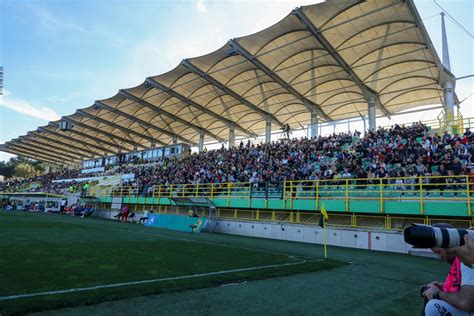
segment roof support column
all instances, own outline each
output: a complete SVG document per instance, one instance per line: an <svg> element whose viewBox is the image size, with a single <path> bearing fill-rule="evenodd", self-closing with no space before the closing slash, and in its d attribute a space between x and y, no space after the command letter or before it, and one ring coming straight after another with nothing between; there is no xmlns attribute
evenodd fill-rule
<svg viewBox="0 0 474 316"><path fill-rule="evenodd" d="M203 151L204 147L204 130L201 130L199 133L199 137L198 150L200 154Z"/></svg>
<svg viewBox="0 0 474 316"><path fill-rule="evenodd" d="M368 110L369 126L369 130L374 131L376 130L376 101L374 97L370 96L368 99Z"/></svg>
<svg viewBox="0 0 474 316"><path fill-rule="evenodd" d="M229 128L229 135L228 148L230 149L234 146L235 140L235 129L234 124L231 124Z"/></svg>
<svg viewBox="0 0 474 316"><path fill-rule="evenodd" d="M270 115L266 117L265 134L265 143L270 143L271 141L271 121L272 123Z"/></svg>
<svg viewBox="0 0 474 316"><path fill-rule="evenodd" d="M443 90L444 103L446 115L445 117L446 121L446 126L447 130L451 133L452 132L451 128L452 126L454 121L455 111L454 106L455 108L454 89L454 83L449 80L444 81Z"/></svg>
<svg viewBox="0 0 474 316"><path fill-rule="evenodd" d="M316 110L312 110L311 115L311 120L309 128L309 138L317 138L318 136L318 118Z"/></svg>
<svg viewBox="0 0 474 316"><path fill-rule="evenodd" d="M316 75L316 67L315 60L316 56L315 55L314 50L311 50L311 85L312 89L311 90L311 94L310 98L315 101L316 101L317 90ZM319 137L318 136L318 118L316 109L312 109L311 111L311 115L309 129L308 131L309 135L308 135L310 139Z"/></svg>

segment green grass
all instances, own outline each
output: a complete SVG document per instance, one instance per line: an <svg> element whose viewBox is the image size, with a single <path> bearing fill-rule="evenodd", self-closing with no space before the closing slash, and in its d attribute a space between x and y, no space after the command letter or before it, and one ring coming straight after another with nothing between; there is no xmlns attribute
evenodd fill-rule
<svg viewBox="0 0 474 316"><path fill-rule="evenodd" d="M100 302L161 293L208 287L233 282L262 279L323 270L344 266L342 262L333 260L316 262L306 258L290 256L284 253L265 251L265 247L257 247L251 243L229 243L217 235L202 234L198 235L166 231L135 225L95 219L88 219L50 214L35 214L23 212L2 212L0 218L0 297L4 296L60 290L187 275L280 264L299 263L295 265L229 273L224 274L112 288L11 300L0 300L0 314L20 314L72 306L96 304Z"/></svg>

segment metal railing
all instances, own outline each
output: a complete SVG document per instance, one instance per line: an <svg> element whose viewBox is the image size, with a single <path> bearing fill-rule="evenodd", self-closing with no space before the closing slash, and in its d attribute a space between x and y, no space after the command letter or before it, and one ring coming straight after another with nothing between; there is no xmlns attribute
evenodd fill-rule
<svg viewBox="0 0 474 316"><path fill-rule="evenodd" d="M130 203L133 197L136 204L138 198L152 198L151 203L155 203L155 199L178 197L193 197L225 200L227 207L231 207L231 201L236 199L247 200L250 209L252 199L263 199L267 201L273 199L283 200L283 209L295 210L295 201L307 200L313 201L317 210L321 200L328 201L335 200L344 201L344 211L351 212L350 201L378 201L379 213L384 213L385 202L392 201L415 201L419 203L420 209L420 214L424 214L425 202L441 201L462 202L466 203L469 217L472 213L471 206L472 194L474 190L474 176L463 175L461 176L438 176L420 177L345 179L284 181L283 186L256 186L249 182L237 183L176 184L135 187L136 186L102 187L92 187L89 194L98 197L122 197L125 203Z"/></svg>
<svg viewBox="0 0 474 316"><path fill-rule="evenodd" d="M299 200L315 200L315 206L319 205L319 200L341 200L345 201L345 211L350 212L350 201L364 200L367 201L378 201L380 214L384 212L384 206L386 201L418 201L420 205L420 213L424 214L424 203L427 201L455 201L466 202L469 216L471 216L471 196L474 191L473 183L474 177L466 175L460 176L436 176L416 177L347 179L327 180L309 180L285 181L284 200L289 202L289 209L293 209L294 201Z"/></svg>
<svg viewBox="0 0 474 316"><path fill-rule="evenodd" d="M372 215L352 213L331 213L325 226L337 228L376 229L394 231L402 231L405 227L409 226L413 223L429 225L437 223L449 223L458 228L468 228L474 226L474 219L470 218L459 219L446 217L441 217L431 218L428 216L409 216L384 214L376 215ZM217 209L216 217L225 220L236 220L260 222L284 224L288 224L309 225L313 226L319 224L320 212L315 212L293 211L289 210L283 211L252 209L227 208L225 209ZM188 214L188 209L167 205L149 205L140 209L135 205L134 212L144 211L146 209L159 214L179 214L185 216ZM110 211L110 208L105 208L106 211Z"/></svg>

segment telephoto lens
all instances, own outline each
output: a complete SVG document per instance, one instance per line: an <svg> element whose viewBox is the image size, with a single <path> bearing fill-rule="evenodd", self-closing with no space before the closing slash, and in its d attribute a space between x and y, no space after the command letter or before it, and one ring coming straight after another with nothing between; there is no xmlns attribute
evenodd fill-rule
<svg viewBox="0 0 474 316"><path fill-rule="evenodd" d="M404 236L405 242L412 245L416 248L431 248L435 247L446 248L451 248L464 245L464 237L466 234L474 238L474 230L459 229L453 228L444 228L428 226L429 225L412 224L414 225L404 229Z"/></svg>

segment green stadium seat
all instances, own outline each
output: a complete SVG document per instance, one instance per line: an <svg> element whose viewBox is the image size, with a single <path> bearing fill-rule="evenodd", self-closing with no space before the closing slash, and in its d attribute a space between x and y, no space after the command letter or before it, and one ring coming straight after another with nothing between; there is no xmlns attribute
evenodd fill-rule
<svg viewBox="0 0 474 316"><path fill-rule="evenodd" d="M464 190L464 192L462 191L457 193L457 197L464 198L468 197L467 196L467 194Z"/></svg>
<svg viewBox="0 0 474 316"><path fill-rule="evenodd" d="M439 197L441 196L441 192L437 190L433 191L430 192L430 197Z"/></svg>

